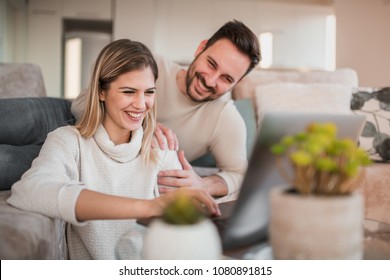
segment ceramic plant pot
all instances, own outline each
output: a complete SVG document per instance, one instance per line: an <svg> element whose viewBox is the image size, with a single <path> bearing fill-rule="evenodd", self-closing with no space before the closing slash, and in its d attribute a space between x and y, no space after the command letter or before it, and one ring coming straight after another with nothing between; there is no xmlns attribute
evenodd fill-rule
<svg viewBox="0 0 390 280"><path fill-rule="evenodd" d="M296 193L289 192L285 187L273 189L270 194L271 215L270 218L270 240L273 252L274 259L331 259L335 260L350 259L363 259L363 218L364 210L362 194L355 192L349 195L333 196L322 196L312 195L306 196Z"/></svg>
<svg viewBox="0 0 390 280"><path fill-rule="evenodd" d="M191 225L178 225L168 224L159 219L153 221L148 230L145 237L144 248L144 258L149 260L153 259L168 260L178 259L182 260L195 259L220 259L222 255L221 241L217 230L214 224L209 219L204 219L198 223Z"/></svg>

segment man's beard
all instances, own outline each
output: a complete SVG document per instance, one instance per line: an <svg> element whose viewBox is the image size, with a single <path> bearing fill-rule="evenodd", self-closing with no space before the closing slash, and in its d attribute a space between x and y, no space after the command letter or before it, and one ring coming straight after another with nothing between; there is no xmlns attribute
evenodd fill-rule
<svg viewBox="0 0 390 280"><path fill-rule="evenodd" d="M191 98L193 101L198 102L206 102L214 99L213 97L216 93L215 89L212 87L207 86L206 83L205 79L197 72L196 71L192 77L190 77L191 67L191 65L186 74L186 92L187 96ZM194 97L190 89L191 85L193 82L195 78L197 78L203 86L205 88L212 94L205 98L200 100Z"/></svg>

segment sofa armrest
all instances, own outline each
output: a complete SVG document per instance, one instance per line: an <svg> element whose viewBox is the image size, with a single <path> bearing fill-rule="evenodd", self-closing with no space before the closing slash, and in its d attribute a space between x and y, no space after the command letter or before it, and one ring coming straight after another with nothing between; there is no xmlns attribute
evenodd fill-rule
<svg viewBox="0 0 390 280"><path fill-rule="evenodd" d="M10 191L0 191L0 259L5 260L13 260L20 259L24 260L31 259L66 259L67 255L65 233L65 222L59 219L54 219L35 213L23 211L8 204L6 200L10 195Z"/></svg>
<svg viewBox="0 0 390 280"><path fill-rule="evenodd" d="M46 97L46 92L43 77L41 69L37 64L27 63L0 63L0 99L5 98L37 97Z"/></svg>

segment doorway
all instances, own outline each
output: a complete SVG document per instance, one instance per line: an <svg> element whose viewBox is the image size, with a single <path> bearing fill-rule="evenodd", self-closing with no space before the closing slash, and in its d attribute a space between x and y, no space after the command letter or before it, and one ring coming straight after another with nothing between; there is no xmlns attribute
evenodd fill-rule
<svg viewBox="0 0 390 280"><path fill-rule="evenodd" d="M112 41L112 23L108 21L72 20L64 19L63 46L63 73L62 77L63 83L63 96L68 99L73 99L77 97L81 91L87 88L96 58L103 47Z"/></svg>

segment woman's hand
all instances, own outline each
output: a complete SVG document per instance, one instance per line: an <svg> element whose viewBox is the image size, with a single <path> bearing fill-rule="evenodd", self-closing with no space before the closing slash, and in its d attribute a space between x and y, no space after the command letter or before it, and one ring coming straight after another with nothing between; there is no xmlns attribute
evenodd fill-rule
<svg viewBox="0 0 390 280"><path fill-rule="evenodd" d="M220 216L220 210L218 205L214 199L207 191L203 189L187 188L183 188L176 191L167 193L151 201L153 205L151 216L161 216L168 205L177 198L182 195L186 195L193 199L194 202L207 210L210 215L215 216Z"/></svg>
<svg viewBox="0 0 390 280"><path fill-rule="evenodd" d="M165 139L166 139L168 144L168 148L171 150L178 150L179 144L176 134L170 129L166 127L160 123L157 122L154 134L155 137L153 143L152 142L152 146L154 149L157 143L159 145L160 149L165 150L166 148L166 143Z"/></svg>

